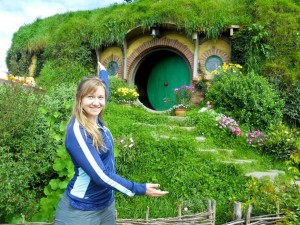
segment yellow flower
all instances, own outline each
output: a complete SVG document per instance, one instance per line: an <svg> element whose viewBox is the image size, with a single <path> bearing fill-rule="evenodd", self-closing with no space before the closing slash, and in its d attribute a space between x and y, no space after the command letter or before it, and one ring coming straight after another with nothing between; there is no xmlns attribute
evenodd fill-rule
<svg viewBox="0 0 300 225"><path fill-rule="evenodd" d="M118 102L129 103L134 101L137 100L137 99L139 95L135 89L133 88L121 87L120 89L119 87L115 93L116 98Z"/></svg>

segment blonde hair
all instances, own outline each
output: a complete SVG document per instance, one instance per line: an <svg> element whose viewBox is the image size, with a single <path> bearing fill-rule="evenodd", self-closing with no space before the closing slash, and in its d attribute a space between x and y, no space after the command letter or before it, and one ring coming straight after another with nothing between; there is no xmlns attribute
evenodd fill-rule
<svg viewBox="0 0 300 225"><path fill-rule="evenodd" d="M97 87L103 87L105 91L105 97L107 96L107 92L106 87L102 80L96 76L93 76L89 77L84 77L80 82L77 88L75 103L73 107L73 111L72 113L71 120L76 118L80 124L81 124L87 133L91 135L93 143L93 144L99 152L101 147L105 151L105 147L101 133L99 132L97 124L92 123L87 117L86 113L83 109L81 103L83 98L87 95L96 91ZM100 119L103 123L103 113L104 109L100 113Z"/></svg>

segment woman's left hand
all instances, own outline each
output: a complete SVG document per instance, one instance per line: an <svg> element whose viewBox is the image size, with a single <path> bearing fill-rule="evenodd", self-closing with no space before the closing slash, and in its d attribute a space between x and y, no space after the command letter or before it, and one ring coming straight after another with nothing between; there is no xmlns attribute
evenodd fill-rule
<svg viewBox="0 0 300 225"><path fill-rule="evenodd" d="M102 70L106 70L106 69L99 61L98 63L98 67L100 71Z"/></svg>
<svg viewBox="0 0 300 225"><path fill-rule="evenodd" d="M146 186L146 195L153 197L160 197L165 195L169 193L168 191L163 191L157 188L160 188L160 185L158 184L147 183Z"/></svg>

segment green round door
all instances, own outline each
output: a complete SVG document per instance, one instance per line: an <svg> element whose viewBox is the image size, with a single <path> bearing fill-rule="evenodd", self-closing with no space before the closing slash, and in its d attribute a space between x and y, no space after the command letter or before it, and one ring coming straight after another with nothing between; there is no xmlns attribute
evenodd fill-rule
<svg viewBox="0 0 300 225"><path fill-rule="evenodd" d="M185 61L178 55L173 55L162 59L155 65L150 73L149 79L147 85L147 92L150 103L154 109L159 111L166 110L172 108L175 103L174 89L182 86L183 85L190 85L190 76L189 69Z"/></svg>

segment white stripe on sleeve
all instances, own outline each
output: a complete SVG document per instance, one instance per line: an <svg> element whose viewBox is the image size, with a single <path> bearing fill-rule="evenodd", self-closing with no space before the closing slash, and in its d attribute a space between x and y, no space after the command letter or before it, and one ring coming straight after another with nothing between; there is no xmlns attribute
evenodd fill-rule
<svg viewBox="0 0 300 225"><path fill-rule="evenodd" d="M93 157L84 139L81 134L80 129L79 123L76 118L74 123L74 127L73 129L77 140L83 152L91 166L100 178L102 180L109 185L115 188L121 192L129 196L134 196L134 193L130 191L130 190L108 177L99 166L96 161Z"/></svg>

